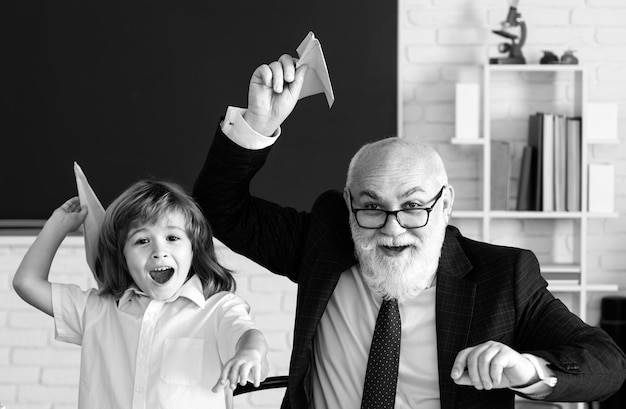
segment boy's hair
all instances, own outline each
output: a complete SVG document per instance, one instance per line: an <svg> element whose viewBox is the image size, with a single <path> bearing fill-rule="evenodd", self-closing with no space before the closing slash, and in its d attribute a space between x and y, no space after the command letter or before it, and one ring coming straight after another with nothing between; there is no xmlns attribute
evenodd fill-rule
<svg viewBox="0 0 626 409"><path fill-rule="evenodd" d="M192 244L193 256L188 278L195 274L201 279L205 299L219 291L235 291L236 284L230 270L220 265L216 258L211 228L196 202L177 184L168 182L143 180L134 184L117 197L107 209L101 231L99 236L95 275L102 295L111 295L118 300L128 288L134 285L124 255L124 247L130 230L142 225L155 223L161 217L172 211L180 212L186 220L186 232Z"/></svg>

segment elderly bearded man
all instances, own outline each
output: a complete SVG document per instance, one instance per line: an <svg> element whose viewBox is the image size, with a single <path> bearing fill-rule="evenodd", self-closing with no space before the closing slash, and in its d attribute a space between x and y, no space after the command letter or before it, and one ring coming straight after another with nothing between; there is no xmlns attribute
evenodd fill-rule
<svg viewBox="0 0 626 409"><path fill-rule="evenodd" d="M536 258L531 251L482 243L463 237L458 229L448 224L455 195L439 155L430 147L400 138L388 138L365 146L351 160L344 192L330 191L320 195L310 212L300 212L249 195L249 182L262 167L283 123L297 102L306 67L295 68L294 58L284 54L279 60L257 68L251 78L247 110L230 107L218 129L193 192L218 237L226 245L277 274L286 276L299 286L289 381L282 407L304 409L396 408L493 409L514 408L514 394L553 401L588 401L605 399L619 388L626 374L625 356L606 333L584 323L548 292ZM373 341L380 308L390 322L381 341ZM385 368L375 381L368 380L369 366ZM378 352L379 345L392 338L400 343Z"/></svg>

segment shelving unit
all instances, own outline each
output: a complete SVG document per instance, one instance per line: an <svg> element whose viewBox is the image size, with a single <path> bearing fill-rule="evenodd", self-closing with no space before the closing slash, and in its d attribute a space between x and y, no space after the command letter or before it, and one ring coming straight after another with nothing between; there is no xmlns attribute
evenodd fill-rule
<svg viewBox="0 0 626 409"><path fill-rule="evenodd" d="M586 322L587 316L587 301L589 292L609 292L618 290L618 286L612 283L602 284L588 284L588 223L589 219L617 217L614 213L591 214L587 207L588 185L588 153L590 143L585 119L588 92L586 68L578 65L484 65L482 80L482 138L472 140L452 139L453 144L468 145L468 149L479 149L482 155L481 196L478 209L466 210L454 210L452 215L454 219L477 223L480 229L480 240L502 244L500 238L495 238L493 234L499 223L518 223L522 232L516 239L523 242L528 236L524 224L531 223L549 225L554 229L554 235L558 235L559 230L566 230L564 241L570 246L565 258L553 249L546 252L543 241L536 239L526 243L511 242L511 245L532 249L539 257L543 277L554 276L575 277L577 282L561 280L549 281L549 290L561 298L572 297L566 304ZM543 95L538 98L542 106L533 106L537 101L534 96L527 97L527 110L520 109L518 122L539 110L548 110L570 116L582 117L581 171L581 210L576 212L491 210L491 172L492 163L491 140L513 138L515 143L526 144L528 131L521 137L518 130L517 139L510 135L493 135L492 126L492 87L495 76L504 76L505 80L499 84L508 88L513 81L535 89L546 87L551 88L555 98L550 99ZM584 403L564 405L564 407L583 409ZM535 76L540 78L533 81Z"/></svg>
<svg viewBox="0 0 626 409"><path fill-rule="evenodd" d="M587 313L586 308L588 293L594 291L617 291L618 286L612 283L602 284L588 284L589 276L587 254L588 245L587 232L589 219L617 217L614 213L593 214L588 212L587 207L588 177L587 173L589 144L585 118L588 91L585 66L577 65L485 65L483 69L482 84L482 138L471 140L453 139L452 144L477 146L482 152L482 200L479 209L467 210L460 209L453 212L453 218L458 219L474 220L480 224L481 240L488 242L498 242L493 237L493 232L499 222L517 221L521 224L531 221L554 225L555 231L565 226L570 238L564 239L571 244L569 251L569 259L548 254L540 258L542 273L554 275L564 273L578 277L579 284L555 284L551 281L549 288L552 292L573 295L576 299L570 307L585 321ZM531 105L536 102L529 97L526 115L545 109L551 104L553 112L582 118L581 175L581 210L575 212L553 211L533 211L491 210L491 170L492 162L491 141L506 139L510 135L492 135L492 85L496 76L503 76L505 82L499 82L508 87L512 83L528 83L536 89L549 86L556 97L551 100L543 94L542 106L535 109ZM523 138L518 137L513 143L524 144L526 140L526 133ZM540 254L542 249L533 249L531 245L526 247ZM539 76L539 80L532 81L535 76Z"/></svg>

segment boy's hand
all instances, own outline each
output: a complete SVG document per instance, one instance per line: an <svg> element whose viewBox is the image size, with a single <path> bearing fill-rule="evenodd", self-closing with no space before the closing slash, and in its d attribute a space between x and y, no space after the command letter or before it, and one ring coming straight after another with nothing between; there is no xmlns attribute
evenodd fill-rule
<svg viewBox="0 0 626 409"><path fill-rule="evenodd" d="M58 229L66 234L77 230L84 221L87 215L87 207L81 205L78 197L73 197L65 202L65 203L54 211L47 223L53 224Z"/></svg>
<svg viewBox="0 0 626 409"><path fill-rule="evenodd" d="M266 378L268 370L267 360L257 349L241 349L226 363L222 369L220 377L212 389L215 394L221 389L228 385L231 389L235 389L238 383L243 386L249 381L253 383L257 388L260 384L260 382Z"/></svg>
<svg viewBox="0 0 626 409"><path fill-rule="evenodd" d="M274 133L295 107L299 97L307 68L306 66L301 66L296 70L295 65L296 59L284 53L278 61L259 66L254 72L250 82L248 98L248 107L244 117L247 123L257 132L266 136L270 136Z"/></svg>

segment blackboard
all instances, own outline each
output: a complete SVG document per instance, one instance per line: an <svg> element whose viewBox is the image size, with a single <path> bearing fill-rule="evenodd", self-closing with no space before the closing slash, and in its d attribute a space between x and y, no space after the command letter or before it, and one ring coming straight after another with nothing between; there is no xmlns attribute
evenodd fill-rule
<svg viewBox="0 0 626 409"><path fill-rule="evenodd" d="M78 161L105 207L127 186L140 178L161 178L176 181L190 191L208 149L220 117L229 105L246 107L249 77L258 65L277 59L282 53L296 54L295 49L310 30L322 44L337 100L330 110L322 94L303 99L283 126L281 138L253 187L254 193L306 211L317 194L328 188L342 188L350 156L365 142L395 134L397 117L397 5L395 1L344 2L329 0L310 2L288 1L142 0L60 1L38 0L9 2L3 23L5 30L4 65L8 70L3 81L2 136L0 227L29 227L46 219L54 209L76 193L72 162Z"/></svg>

